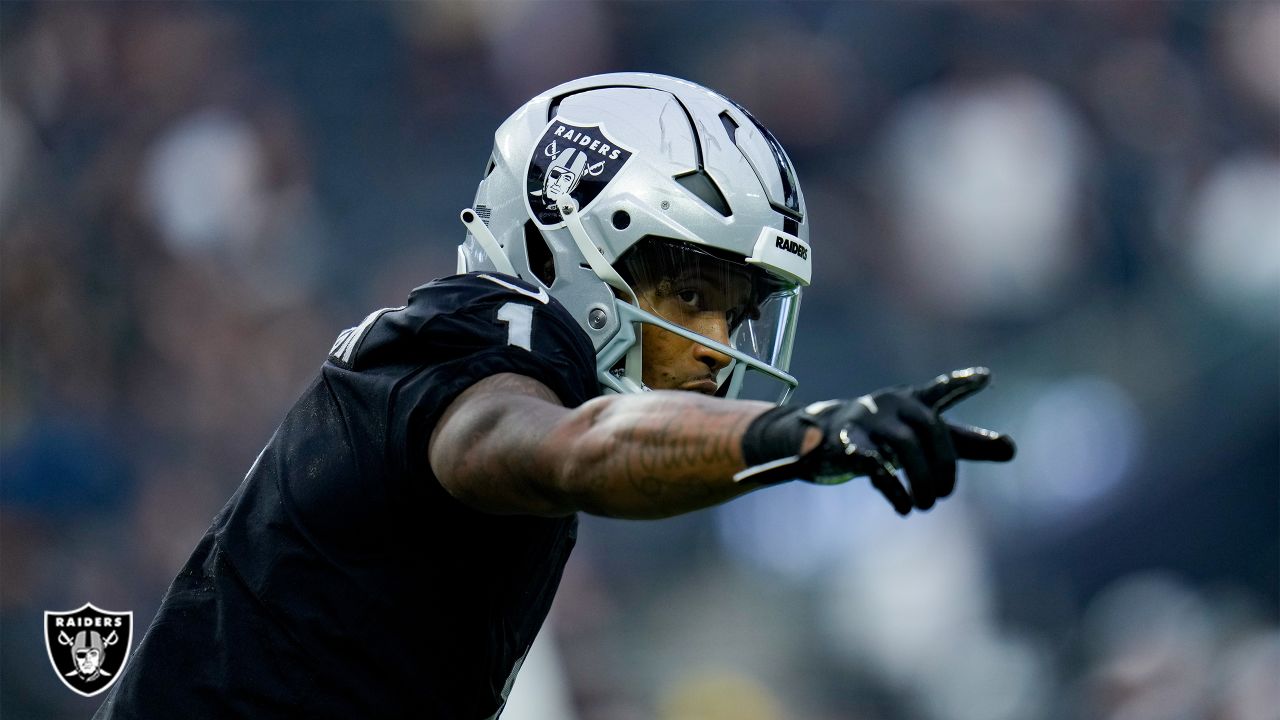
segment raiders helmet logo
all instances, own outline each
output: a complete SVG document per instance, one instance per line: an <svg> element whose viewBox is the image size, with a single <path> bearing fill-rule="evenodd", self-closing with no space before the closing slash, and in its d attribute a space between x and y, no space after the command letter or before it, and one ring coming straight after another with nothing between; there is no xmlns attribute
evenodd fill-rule
<svg viewBox="0 0 1280 720"><path fill-rule="evenodd" d="M76 610L63 612L44 612L46 647L50 661L57 675L68 688L82 696L91 697L107 690L117 679L127 660L132 640L132 612L109 612L88 603Z"/></svg>
<svg viewBox="0 0 1280 720"><path fill-rule="evenodd" d="M528 165L526 199L531 217L544 226L553 226L563 222L557 201L567 195L575 199L580 210L586 210L632 155L632 151L620 145L606 134L602 126L580 126L557 117L550 122L535 148Z"/></svg>

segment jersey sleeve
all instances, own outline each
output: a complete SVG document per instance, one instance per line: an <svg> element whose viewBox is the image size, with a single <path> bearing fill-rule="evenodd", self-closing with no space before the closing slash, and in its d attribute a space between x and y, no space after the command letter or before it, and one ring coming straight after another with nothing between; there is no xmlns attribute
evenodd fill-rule
<svg viewBox="0 0 1280 720"><path fill-rule="evenodd" d="M363 323L340 335L329 357L328 373L353 390L353 403L367 403L370 397L385 396L385 424L373 422L385 428L385 462L408 477L419 478L431 472L426 461L428 438L441 415L456 396L479 380L501 372L526 375L547 385L566 407L574 407L599 394L592 343L568 312L544 290L509 276L480 273L443 278L414 290L405 306L373 312Z"/></svg>

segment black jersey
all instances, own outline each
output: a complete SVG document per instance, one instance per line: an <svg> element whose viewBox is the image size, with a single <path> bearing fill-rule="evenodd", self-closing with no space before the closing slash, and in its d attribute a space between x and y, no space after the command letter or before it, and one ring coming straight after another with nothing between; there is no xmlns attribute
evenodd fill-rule
<svg viewBox="0 0 1280 720"><path fill-rule="evenodd" d="M288 414L167 593L155 620L97 718L372 717L491 718L499 712L512 681L548 610L576 535L577 517L490 516L465 506L442 489L428 464L427 441L439 416L459 393L480 379L503 371L527 375L548 385L569 408L599 394L591 341L562 306L543 291L505 275L468 274L437 280L413 291L405 307L377 311L339 337L320 373Z"/></svg>

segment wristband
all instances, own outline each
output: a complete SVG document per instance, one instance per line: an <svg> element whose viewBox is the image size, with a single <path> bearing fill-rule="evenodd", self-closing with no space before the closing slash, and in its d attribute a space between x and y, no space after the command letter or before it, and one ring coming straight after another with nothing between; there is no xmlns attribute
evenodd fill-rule
<svg viewBox="0 0 1280 720"><path fill-rule="evenodd" d="M801 447L806 429L813 424L801 407L791 406L779 406L770 409L753 419L745 431L741 441L744 460L750 468L778 459L798 455Z"/></svg>

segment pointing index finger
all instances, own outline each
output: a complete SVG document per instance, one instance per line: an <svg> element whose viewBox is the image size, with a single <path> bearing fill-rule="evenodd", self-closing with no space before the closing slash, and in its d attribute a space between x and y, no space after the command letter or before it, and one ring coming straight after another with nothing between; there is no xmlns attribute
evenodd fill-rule
<svg viewBox="0 0 1280 720"><path fill-rule="evenodd" d="M948 409L960 401L972 395L986 387L990 380L990 370L984 367L972 367L951 372L937 377L927 386L917 391L917 396L921 402L940 413Z"/></svg>

